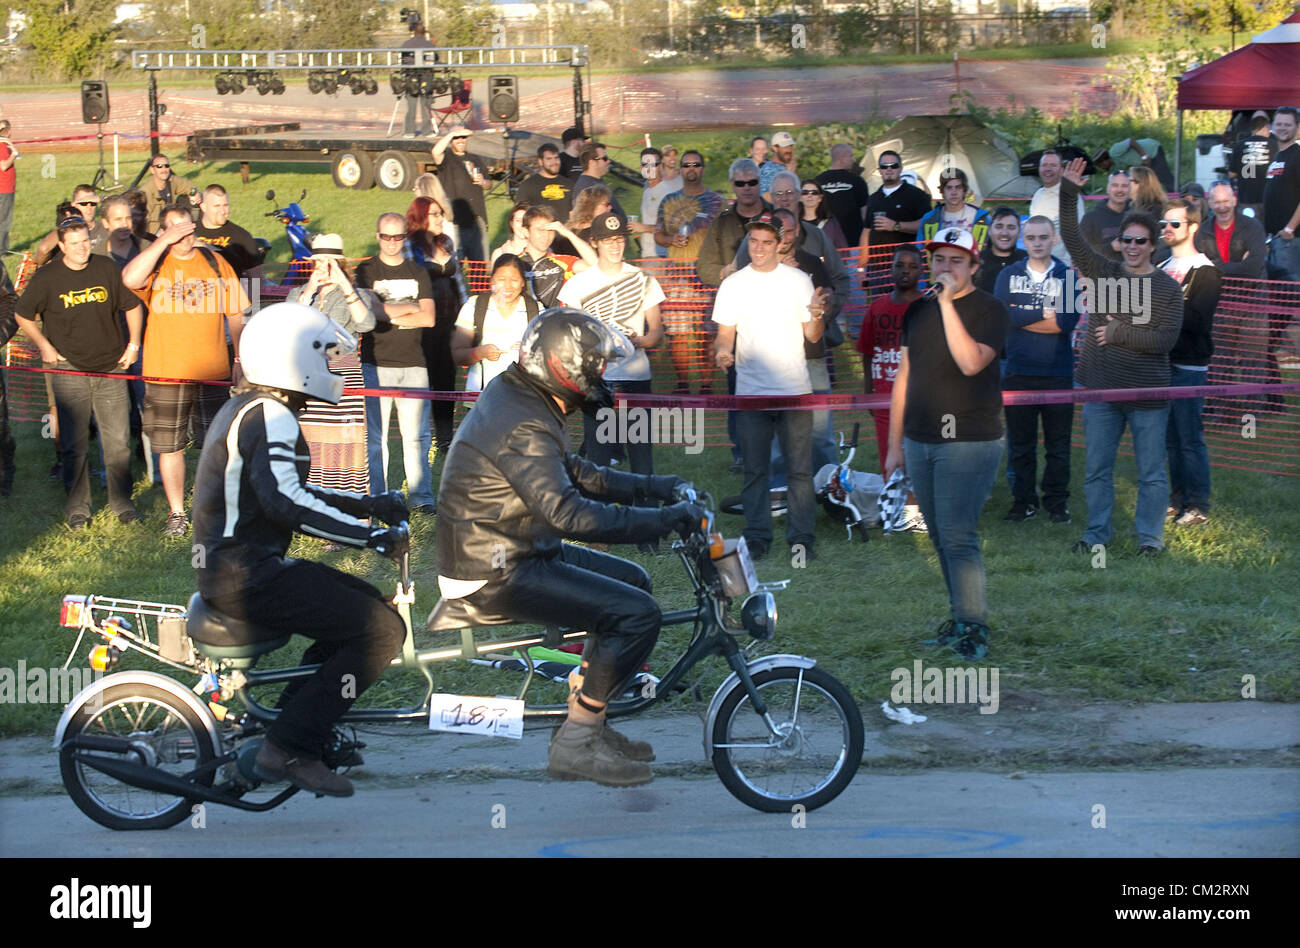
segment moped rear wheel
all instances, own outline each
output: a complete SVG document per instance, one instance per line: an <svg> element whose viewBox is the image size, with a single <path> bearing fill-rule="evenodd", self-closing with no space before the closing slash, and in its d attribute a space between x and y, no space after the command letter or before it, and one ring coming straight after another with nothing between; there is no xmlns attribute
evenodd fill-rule
<svg viewBox="0 0 1300 948"><path fill-rule="evenodd" d="M76 737L121 739L129 743L129 749L121 753L64 747L60 754L60 768L65 789L79 809L97 823L115 830L166 829L186 819L199 799L133 787L80 761L86 756L106 756L155 768L180 777L215 757L215 749L204 722L193 709L162 688L145 683L129 683L106 688L95 705L88 705L72 717L64 734L65 741ZM210 771L197 780L207 787L212 785L214 774Z"/></svg>
<svg viewBox="0 0 1300 948"><path fill-rule="evenodd" d="M796 804L810 811L835 799L853 779L860 763L865 739L860 711L845 685L817 667L779 666L753 674L753 681L764 702L777 735L773 735L764 718L757 714L743 683L737 681L721 702L713 729L713 765L726 788L743 803L766 812L790 812Z"/></svg>

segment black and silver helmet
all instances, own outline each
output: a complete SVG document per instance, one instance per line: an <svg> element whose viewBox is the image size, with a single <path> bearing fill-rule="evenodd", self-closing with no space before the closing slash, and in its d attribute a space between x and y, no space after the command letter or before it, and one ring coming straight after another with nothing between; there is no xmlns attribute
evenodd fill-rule
<svg viewBox="0 0 1300 948"><path fill-rule="evenodd" d="M569 307L553 307L542 312L529 323L520 341L519 368L545 391L561 398L569 409L609 407L613 404L612 391L602 377L606 365L627 354L630 343L622 335L581 310Z"/></svg>

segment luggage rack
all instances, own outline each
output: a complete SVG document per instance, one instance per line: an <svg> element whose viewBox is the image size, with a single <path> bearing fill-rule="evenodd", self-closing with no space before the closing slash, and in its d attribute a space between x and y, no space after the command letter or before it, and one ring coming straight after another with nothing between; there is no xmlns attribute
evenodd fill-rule
<svg viewBox="0 0 1300 948"><path fill-rule="evenodd" d="M186 607L174 604L122 599L113 597L68 595L63 598L60 625L78 628L78 635L63 667L68 668L88 630L102 637L110 646L122 651L135 649L177 669L192 670L185 662L177 659L190 649L185 633Z"/></svg>

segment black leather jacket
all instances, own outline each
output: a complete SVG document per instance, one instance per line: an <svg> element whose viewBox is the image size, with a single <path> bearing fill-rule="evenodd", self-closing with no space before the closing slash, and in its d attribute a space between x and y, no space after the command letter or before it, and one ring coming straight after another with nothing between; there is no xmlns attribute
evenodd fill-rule
<svg viewBox="0 0 1300 948"><path fill-rule="evenodd" d="M553 400L514 364L489 384L458 429L445 463L438 492L437 539L438 573L457 580L504 579L525 557L554 557L560 550L561 538L604 543L652 541L667 532L660 509L633 506L641 502L670 499L677 478L619 472L584 461L566 450L565 418Z"/></svg>

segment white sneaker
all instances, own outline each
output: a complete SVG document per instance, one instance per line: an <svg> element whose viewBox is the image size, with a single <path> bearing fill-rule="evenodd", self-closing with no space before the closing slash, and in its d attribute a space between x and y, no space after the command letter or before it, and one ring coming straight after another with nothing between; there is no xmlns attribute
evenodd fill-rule
<svg viewBox="0 0 1300 948"><path fill-rule="evenodd" d="M895 532L914 532L928 534L928 526L917 505L905 505L902 512L901 521L895 528Z"/></svg>

